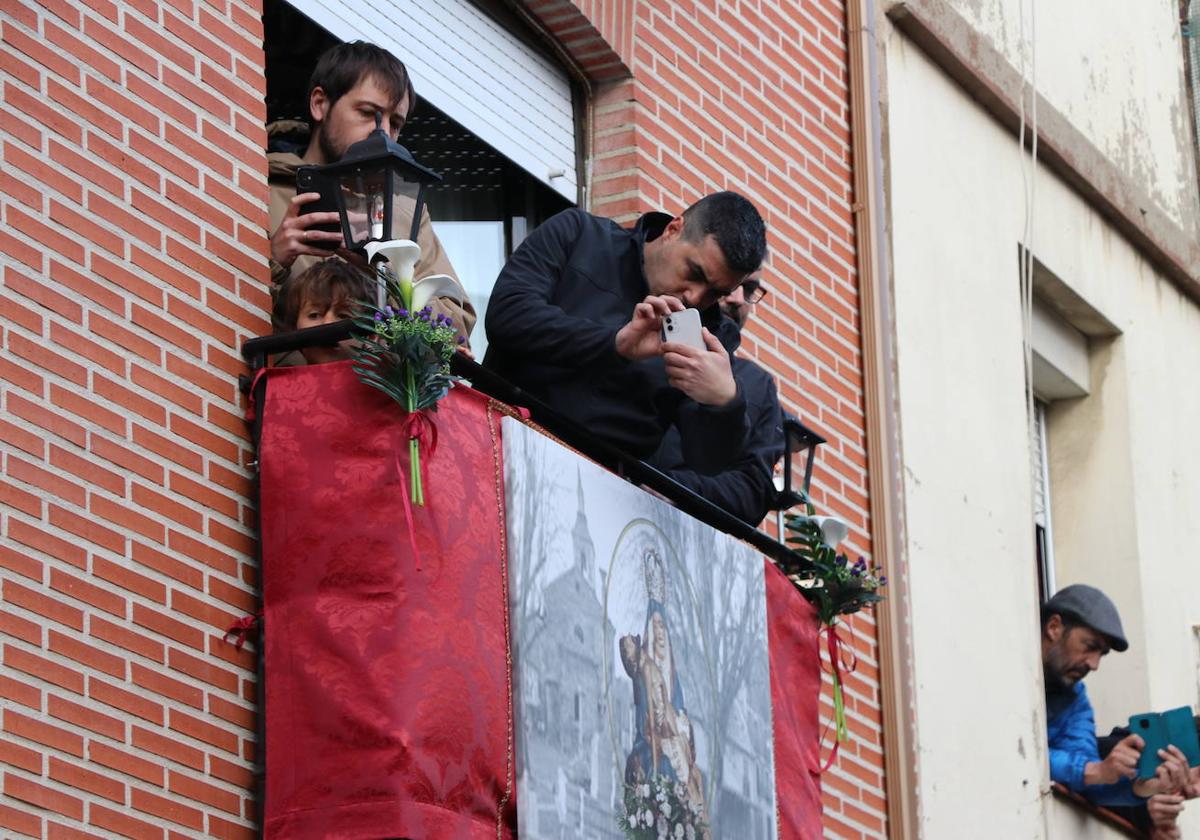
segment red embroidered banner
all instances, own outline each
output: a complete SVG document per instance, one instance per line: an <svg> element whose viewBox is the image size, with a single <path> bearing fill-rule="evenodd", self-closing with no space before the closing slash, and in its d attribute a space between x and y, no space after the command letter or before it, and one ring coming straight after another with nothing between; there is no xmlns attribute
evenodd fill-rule
<svg viewBox="0 0 1200 840"><path fill-rule="evenodd" d="M403 413L389 398L359 383L347 363L273 369L268 374L259 457L263 562L266 747L265 835L269 838L511 838L516 833L500 426L496 405L470 388L455 388L432 416L442 445L424 462L426 505L411 508L412 541L403 512L408 459ZM820 837L817 697L820 683L815 614L781 574L767 564L767 593L780 834L783 839Z"/></svg>

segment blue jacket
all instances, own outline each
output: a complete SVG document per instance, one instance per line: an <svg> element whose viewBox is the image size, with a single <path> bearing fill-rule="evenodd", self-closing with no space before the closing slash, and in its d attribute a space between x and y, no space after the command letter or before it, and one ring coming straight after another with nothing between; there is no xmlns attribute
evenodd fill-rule
<svg viewBox="0 0 1200 840"><path fill-rule="evenodd" d="M1074 698L1066 702L1065 706L1055 711L1051 698L1047 697L1048 718L1047 723L1051 779L1083 795L1098 805L1140 805L1146 800L1133 794L1131 780L1123 779L1115 784L1101 785L1084 785L1084 768L1087 763L1100 761L1097 744L1093 710L1082 680L1072 687Z"/></svg>

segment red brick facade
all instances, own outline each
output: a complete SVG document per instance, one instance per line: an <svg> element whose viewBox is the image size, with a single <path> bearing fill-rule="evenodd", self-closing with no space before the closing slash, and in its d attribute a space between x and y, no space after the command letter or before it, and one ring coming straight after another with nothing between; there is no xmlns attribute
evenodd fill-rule
<svg viewBox="0 0 1200 840"><path fill-rule="evenodd" d="M253 659L220 640L225 627L254 606L253 522L245 464L250 458L237 387L240 341L267 330L262 29L257 11L186 1L170 3L9 3L0 15L3 155L0 306L3 477L0 482L0 564L3 644L0 833L66 837L109 832L152 838L174 830L230 837L252 836L251 764L255 715Z"/></svg>
<svg viewBox="0 0 1200 840"><path fill-rule="evenodd" d="M5 835L84 836L88 831L160 838L170 832L250 837L255 821L251 771L256 706L252 657L221 641L224 628L254 607L253 523L246 466L250 458L237 390L242 340L268 331L264 70L260 8L255 2L22 0L0 12L0 132L4 177L0 183L0 613L3 800L0 819ZM817 505L852 522L854 550L869 554L864 426L854 241L844 11L840 2L705 4L625 0L531 0L523 5L555 38L591 86L585 139L590 210L625 218L648 209L678 210L714 188L743 191L762 207L770 229L769 289L744 347L777 376L785 406L830 437L816 469ZM847 699L852 738L824 780L827 834L839 837L882 836L885 814L874 625L860 616L848 632L860 660Z"/></svg>

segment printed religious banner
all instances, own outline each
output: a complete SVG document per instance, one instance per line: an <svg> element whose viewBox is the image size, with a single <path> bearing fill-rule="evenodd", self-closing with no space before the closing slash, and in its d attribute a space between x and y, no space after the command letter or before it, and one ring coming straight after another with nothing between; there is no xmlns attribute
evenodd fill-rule
<svg viewBox="0 0 1200 840"><path fill-rule="evenodd" d="M687 840L734 837L761 840L776 838L776 801L763 560L754 550L589 462L515 420L505 418L503 428L517 760L519 834L523 838L616 838Z"/></svg>

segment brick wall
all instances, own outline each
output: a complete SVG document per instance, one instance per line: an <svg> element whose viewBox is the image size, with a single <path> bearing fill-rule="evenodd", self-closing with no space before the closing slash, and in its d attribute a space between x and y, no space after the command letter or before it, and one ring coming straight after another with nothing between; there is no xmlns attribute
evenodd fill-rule
<svg viewBox="0 0 1200 840"><path fill-rule="evenodd" d="M236 385L241 339L266 331L264 96L260 9L239 2L11 1L0 12L0 457L0 580L2 836L251 836L255 711L253 658L220 640L225 627L254 608L255 572L246 465L249 455Z"/></svg>
<svg viewBox="0 0 1200 840"><path fill-rule="evenodd" d="M853 526L848 551L870 557L861 350L853 226L849 98L844 4L835 0L799 4L753 0L734 4L673 2L637 3L632 33L612 29L611 18L595 21L595 29L611 40L615 53L631 38L630 77L613 82L598 77L592 106L589 210L628 220L651 208L677 212L707 192L730 188L749 196L766 215L771 251L765 276L770 292L747 331L742 350L776 375L784 406L828 437L814 473L814 501L822 512L843 515ZM884 836L886 815L875 626L871 616L857 616L842 630L858 657L857 672L848 678L847 706L852 737L823 781L826 831L831 838ZM822 714L833 717L827 681ZM572 4L586 15L598 13L584 0Z"/></svg>
<svg viewBox="0 0 1200 840"><path fill-rule="evenodd" d="M236 388L241 340L266 331L264 108L260 8L235 0L108 3L48 0L6 4L0 14L0 389L0 715L3 834L60 836L78 833L249 835L255 819L250 791L255 707L251 656L220 641L225 627L253 608L252 522L245 465L250 457ZM844 14L839 2L713 4L531 0L528 5L595 82L588 135L591 210L624 218L652 208L677 210L714 188L742 190L765 211L771 239L767 297L748 332L744 349L777 375L785 405L831 438L818 463L816 503L853 523L852 549L869 555L860 358L852 224ZM827 834L836 837L881 836L885 824L874 624L861 616L849 624L859 664L847 690L852 739L824 780Z"/></svg>

